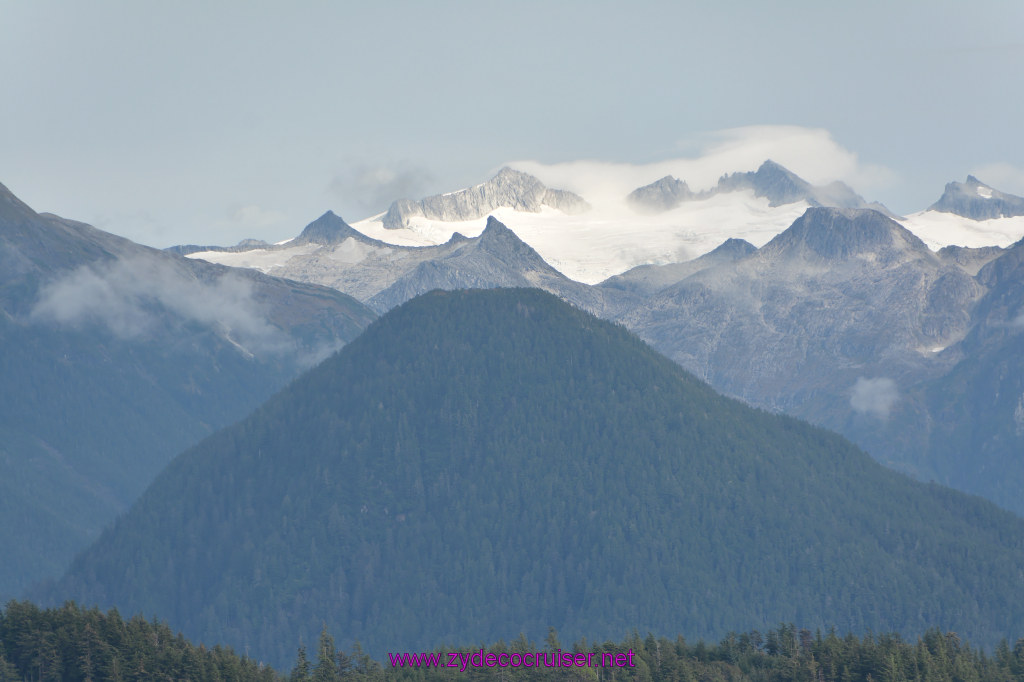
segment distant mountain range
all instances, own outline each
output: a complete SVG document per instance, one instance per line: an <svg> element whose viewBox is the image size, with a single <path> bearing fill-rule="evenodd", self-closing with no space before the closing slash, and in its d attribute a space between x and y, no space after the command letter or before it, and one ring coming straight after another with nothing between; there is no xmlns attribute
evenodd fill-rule
<svg viewBox="0 0 1024 682"><path fill-rule="evenodd" d="M276 275L336 287L382 312L432 288L537 286L598 315L622 323L718 389L761 407L793 414L844 433L892 466L982 495L1024 514L1024 504L1006 481L1024 479L1024 462L1019 461L1016 410L1024 391L991 390L1001 403L995 411L972 399L961 409L989 420L998 414L1007 431L974 429L975 418L952 420L933 396L943 380L988 355L993 347L972 341L982 328L1016 330L1013 316L986 322L982 315L1000 289L988 273L1002 271L1018 248L946 246L934 251L936 230L949 232L951 219L981 235L992 225L1006 230L1024 217L981 220L935 209L899 221L867 208L804 207L825 202L869 205L850 191L811 186L777 164L766 162L755 172L725 175L714 189L699 196L671 177L635 191L628 203L648 202L641 215L669 216L693 206L717 204L715 216L752 199L765 202L765 211L805 211L760 246L734 236L697 259L637 266L592 286L568 278L518 236L541 234L542 219L549 218L548 234L567 227L555 213L536 215L502 209L515 220L538 221L535 231L507 229L492 217L478 237L455 235L442 245L422 247L394 245L361 233L367 222L349 226L332 214L310 225L299 238L277 247L191 254L220 262L257 267ZM966 185L978 200L1013 204L1013 196L987 189L972 178ZM602 228L579 223L578 238L604 247ZM672 234L667 224L648 223L636 234L622 221L615 228L639 238L656 229ZM909 229L921 225L934 227L925 243ZM936 207L957 208L949 197L962 190L949 189ZM988 452L984 474L975 469L976 452ZM313 237L321 220L335 225L329 234ZM448 226L473 227L471 221ZM1002 343L1014 344L1012 332Z"/></svg>
<svg viewBox="0 0 1024 682"><path fill-rule="evenodd" d="M256 406L297 372L354 337L374 316L431 289L537 286L605 318L620 322L719 389L758 406L794 414L842 432L890 466L982 495L1024 515L1018 491L1024 483L1024 369L1018 361L1022 268L1020 199L973 179L951 184L931 209L894 221L873 211L827 205L870 205L846 187L814 187L770 160L755 171L726 174L712 190L691 191L683 181L668 177L617 199L618 209L601 198L554 189L524 173L507 169L475 188L392 207L397 218L384 225L384 215L349 225L329 211L288 243L273 245L247 240L233 247L182 247L165 254L54 215L36 214L5 189L0 190L0 360L6 383L0 420L0 516L3 541L26 549L0 567L0 595L13 596L33 578L51 575L136 496L172 454ZM247 267L241 271L208 264L203 259Z"/></svg>
<svg viewBox="0 0 1024 682"><path fill-rule="evenodd" d="M123 612L158 613L193 639L250 647L278 666L292 661L294 640L312 642L324 624L343 642L360 640L371 652L419 650L441 643L541 635L553 625L567 642L584 635L605 639L629 628L702 637L790 620L823 629L918 632L933 625L986 645L1024 630L1024 521L986 502L889 471L835 434L722 397L617 325L597 319L535 289L428 293L393 309L337 354L297 380L244 420L211 436L173 461L128 513L75 561L65 578L39 593L48 601L116 605ZM778 257L821 244L805 231L804 239L776 244ZM871 242L887 242L884 216Z"/></svg>
<svg viewBox="0 0 1024 682"><path fill-rule="evenodd" d="M5 548L0 567L0 599L17 596L31 581L59 575L74 554L96 537L102 528L128 507L174 455L213 431L245 415L302 370L355 337L376 316L368 308L336 290L274 278L252 270L235 270L145 247L77 222L35 212L0 184L0 472L0 544Z"/></svg>
<svg viewBox="0 0 1024 682"><path fill-rule="evenodd" d="M755 171L726 174L710 189L694 191L682 180L667 176L620 197L599 194L591 198L549 188L532 175L506 168L489 181L475 187L414 201L396 200L387 212L352 224L358 234L394 246L441 246L457 234L474 238L483 231L488 215L501 221L562 275L592 285L641 265L660 265L689 261L711 251L729 238L744 239L759 248L786 229L809 207L872 208L898 221L934 250L951 245L973 248L1010 245L1024 235L1024 213L1014 207L1024 201L969 179L966 190L956 190L960 183L950 183L942 199L928 210L898 218L880 204L867 201L842 182L816 187L769 159ZM307 256L296 240L276 246L247 241L232 247L173 247L178 252L233 266L256 267L267 271L285 264L290 258ZM261 251L278 251L276 259L262 258Z"/></svg>
<svg viewBox="0 0 1024 682"><path fill-rule="evenodd" d="M631 205L652 212L661 212L676 208L685 201L696 201L708 199L719 194L743 191L752 191L755 197L767 199L771 208L804 201L811 206L825 206L843 208L872 208L894 217L882 204L867 202L847 185L838 181L823 187L815 187L782 166L767 159L756 171L729 174L722 177L714 188L699 192L692 192L686 183L668 175L652 184L634 190L627 198Z"/></svg>

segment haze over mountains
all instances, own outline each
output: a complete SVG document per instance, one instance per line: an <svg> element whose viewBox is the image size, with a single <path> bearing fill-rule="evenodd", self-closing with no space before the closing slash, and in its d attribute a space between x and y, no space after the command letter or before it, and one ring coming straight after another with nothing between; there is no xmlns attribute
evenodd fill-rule
<svg viewBox="0 0 1024 682"><path fill-rule="evenodd" d="M0 185L0 373L5 387L0 393L0 542L6 549L0 568L0 599L16 596L33 580L58 575L74 555L135 499L174 454L220 427L242 417L299 372L356 336L376 316L357 301L332 289L273 278L251 270L235 270L150 249L74 221L35 212Z"/></svg>
<svg viewBox="0 0 1024 682"><path fill-rule="evenodd" d="M936 624L982 643L1024 629L1024 521L989 503L888 471L837 435L724 398L622 329L536 290L432 292L390 311L351 344L292 384L253 414L177 457L136 504L45 593L47 599L118 605L121 610L160 613L191 637L257 649L276 663L292 660L287 641L312 641L324 623L343 642L359 639L372 650L416 650L443 642L542 635L552 625L567 639L610 637L624 629L699 633L703 636L791 619L814 627L914 631Z"/></svg>

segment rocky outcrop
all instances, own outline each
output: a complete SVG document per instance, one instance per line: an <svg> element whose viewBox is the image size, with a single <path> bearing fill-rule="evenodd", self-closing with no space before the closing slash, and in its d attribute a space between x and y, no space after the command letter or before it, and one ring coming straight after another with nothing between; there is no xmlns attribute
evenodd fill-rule
<svg viewBox="0 0 1024 682"><path fill-rule="evenodd" d="M672 209L685 201L693 199L699 196L690 190L687 183L672 176L665 176L655 182L635 190L627 196L627 200L631 206L642 212L657 213Z"/></svg>
<svg viewBox="0 0 1024 682"><path fill-rule="evenodd" d="M983 220L1024 215L1024 198L999 191L983 183L974 176L968 175L965 183L953 182L947 184L943 194L928 210L950 213L975 220Z"/></svg>
<svg viewBox="0 0 1024 682"><path fill-rule="evenodd" d="M490 180L480 185L455 192L428 197L418 201L405 199L396 201L392 204L383 219L384 228L399 229L408 226L410 218L417 216L439 221L454 222L472 220L483 217L499 208L505 207L524 212L539 212L544 205L572 214L584 212L591 207L579 196L568 191L549 189L536 178L526 173L506 167Z"/></svg>

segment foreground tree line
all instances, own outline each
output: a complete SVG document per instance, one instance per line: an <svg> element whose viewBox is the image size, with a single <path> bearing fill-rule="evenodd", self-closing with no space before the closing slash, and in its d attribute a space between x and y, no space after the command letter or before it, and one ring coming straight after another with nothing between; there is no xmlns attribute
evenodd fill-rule
<svg viewBox="0 0 1024 682"><path fill-rule="evenodd" d="M41 609L31 603L11 601L0 612L0 682L31 680L91 681L108 680L270 681L327 682L346 680L512 680L765 681L955 681L1024 680L1024 638L1011 647L1004 639L991 654L975 649L954 634L931 629L912 644L893 634L855 636L815 632L785 624L767 632L730 634L715 644L632 634L619 643L590 644L584 640L564 648L553 628L540 647L522 636L508 644L502 641L488 646L442 648L417 654L422 659L431 653L443 666L407 665L393 667L389 659L375 661L356 643L350 652L337 649L331 635L324 629L313 653L300 645L291 674L285 675L227 647L194 645L163 623L135 616L125 621L114 608L106 613L68 603L59 608ZM616 656L631 651L633 666L609 667L478 665L448 666L452 661L468 661L471 654L495 654L489 660L509 661L512 654L543 652L577 656L593 652L597 661L606 653Z"/></svg>

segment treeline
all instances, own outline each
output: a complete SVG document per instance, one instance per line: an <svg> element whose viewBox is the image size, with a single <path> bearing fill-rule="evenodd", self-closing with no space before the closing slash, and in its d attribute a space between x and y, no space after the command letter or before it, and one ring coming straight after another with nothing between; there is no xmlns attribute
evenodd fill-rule
<svg viewBox="0 0 1024 682"><path fill-rule="evenodd" d="M84 609L70 602L59 608L41 610L30 602L10 601L0 613L0 682L43 681L77 682L174 680L207 681L276 681L282 679L273 669L218 645L208 649L201 645L193 645L180 634L174 634L166 624L136 616L125 621L114 608L104 614L97 609Z"/></svg>
<svg viewBox="0 0 1024 682"><path fill-rule="evenodd" d="M290 675L285 676L226 647L194 645L162 623L137 616L125 620L114 610L84 609L70 602L59 608L43 610L28 602L11 601L0 612L0 682L56 680L70 682L113 680L259 681L322 682L396 680L581 680L673 682L678 681L824 682L873 681L881 682L950 681L978 682L1024 680L1024 638L1011 647L1004 639L991 654L973 648L955 634L929 630L913 644L894 634L856 636L814 632L787 624L764 633L731 634L715 644L632 634L619 643L590 644L584 640L565 648L553 628L540 646L522 636L511 642L433 650L444 664L451 661L450 652L501 654L548 652L594 653L595 662L605 653L616 655L631 652L634 665L616 668L580 667L454 667L392 666L388 660L374 661L357 643L349 653L338 649L325 628L313 652L300 646Z"/></svg>
<svg viewBox="0 0 1024 682"><path fill-rule="evenodd" d="M1008 680L1024 680L1024 639L1018 639L1012 650L1004 639L990 656L960 639L956 633L943 633L937 629L929 630L913 644L894 634L839 637L835 632L813 632L785 623L772 631L729 635L717 644L689 643L681 635L674 640L635 633L618 643L589 644L584 640L564 649L553 628L541 647L521 636L510 644L500 641L490 646L435 649L444 665L452 661L451 652L520 653L565 651L596 654L592 660L600 662L603 654L617 655L632 652L634 666L612 667L472 667L394 666L387 660L382 664L370 659L358 647L353 655L335 650L330 634L321 633L316 662L308 661L304 648L299 650L298 661L289 678L291 682L319 682L357 680L471 681L484 679L517 680L576 680L648 682L852 682L856 681L897 682L1004 682Z"/></svg>

